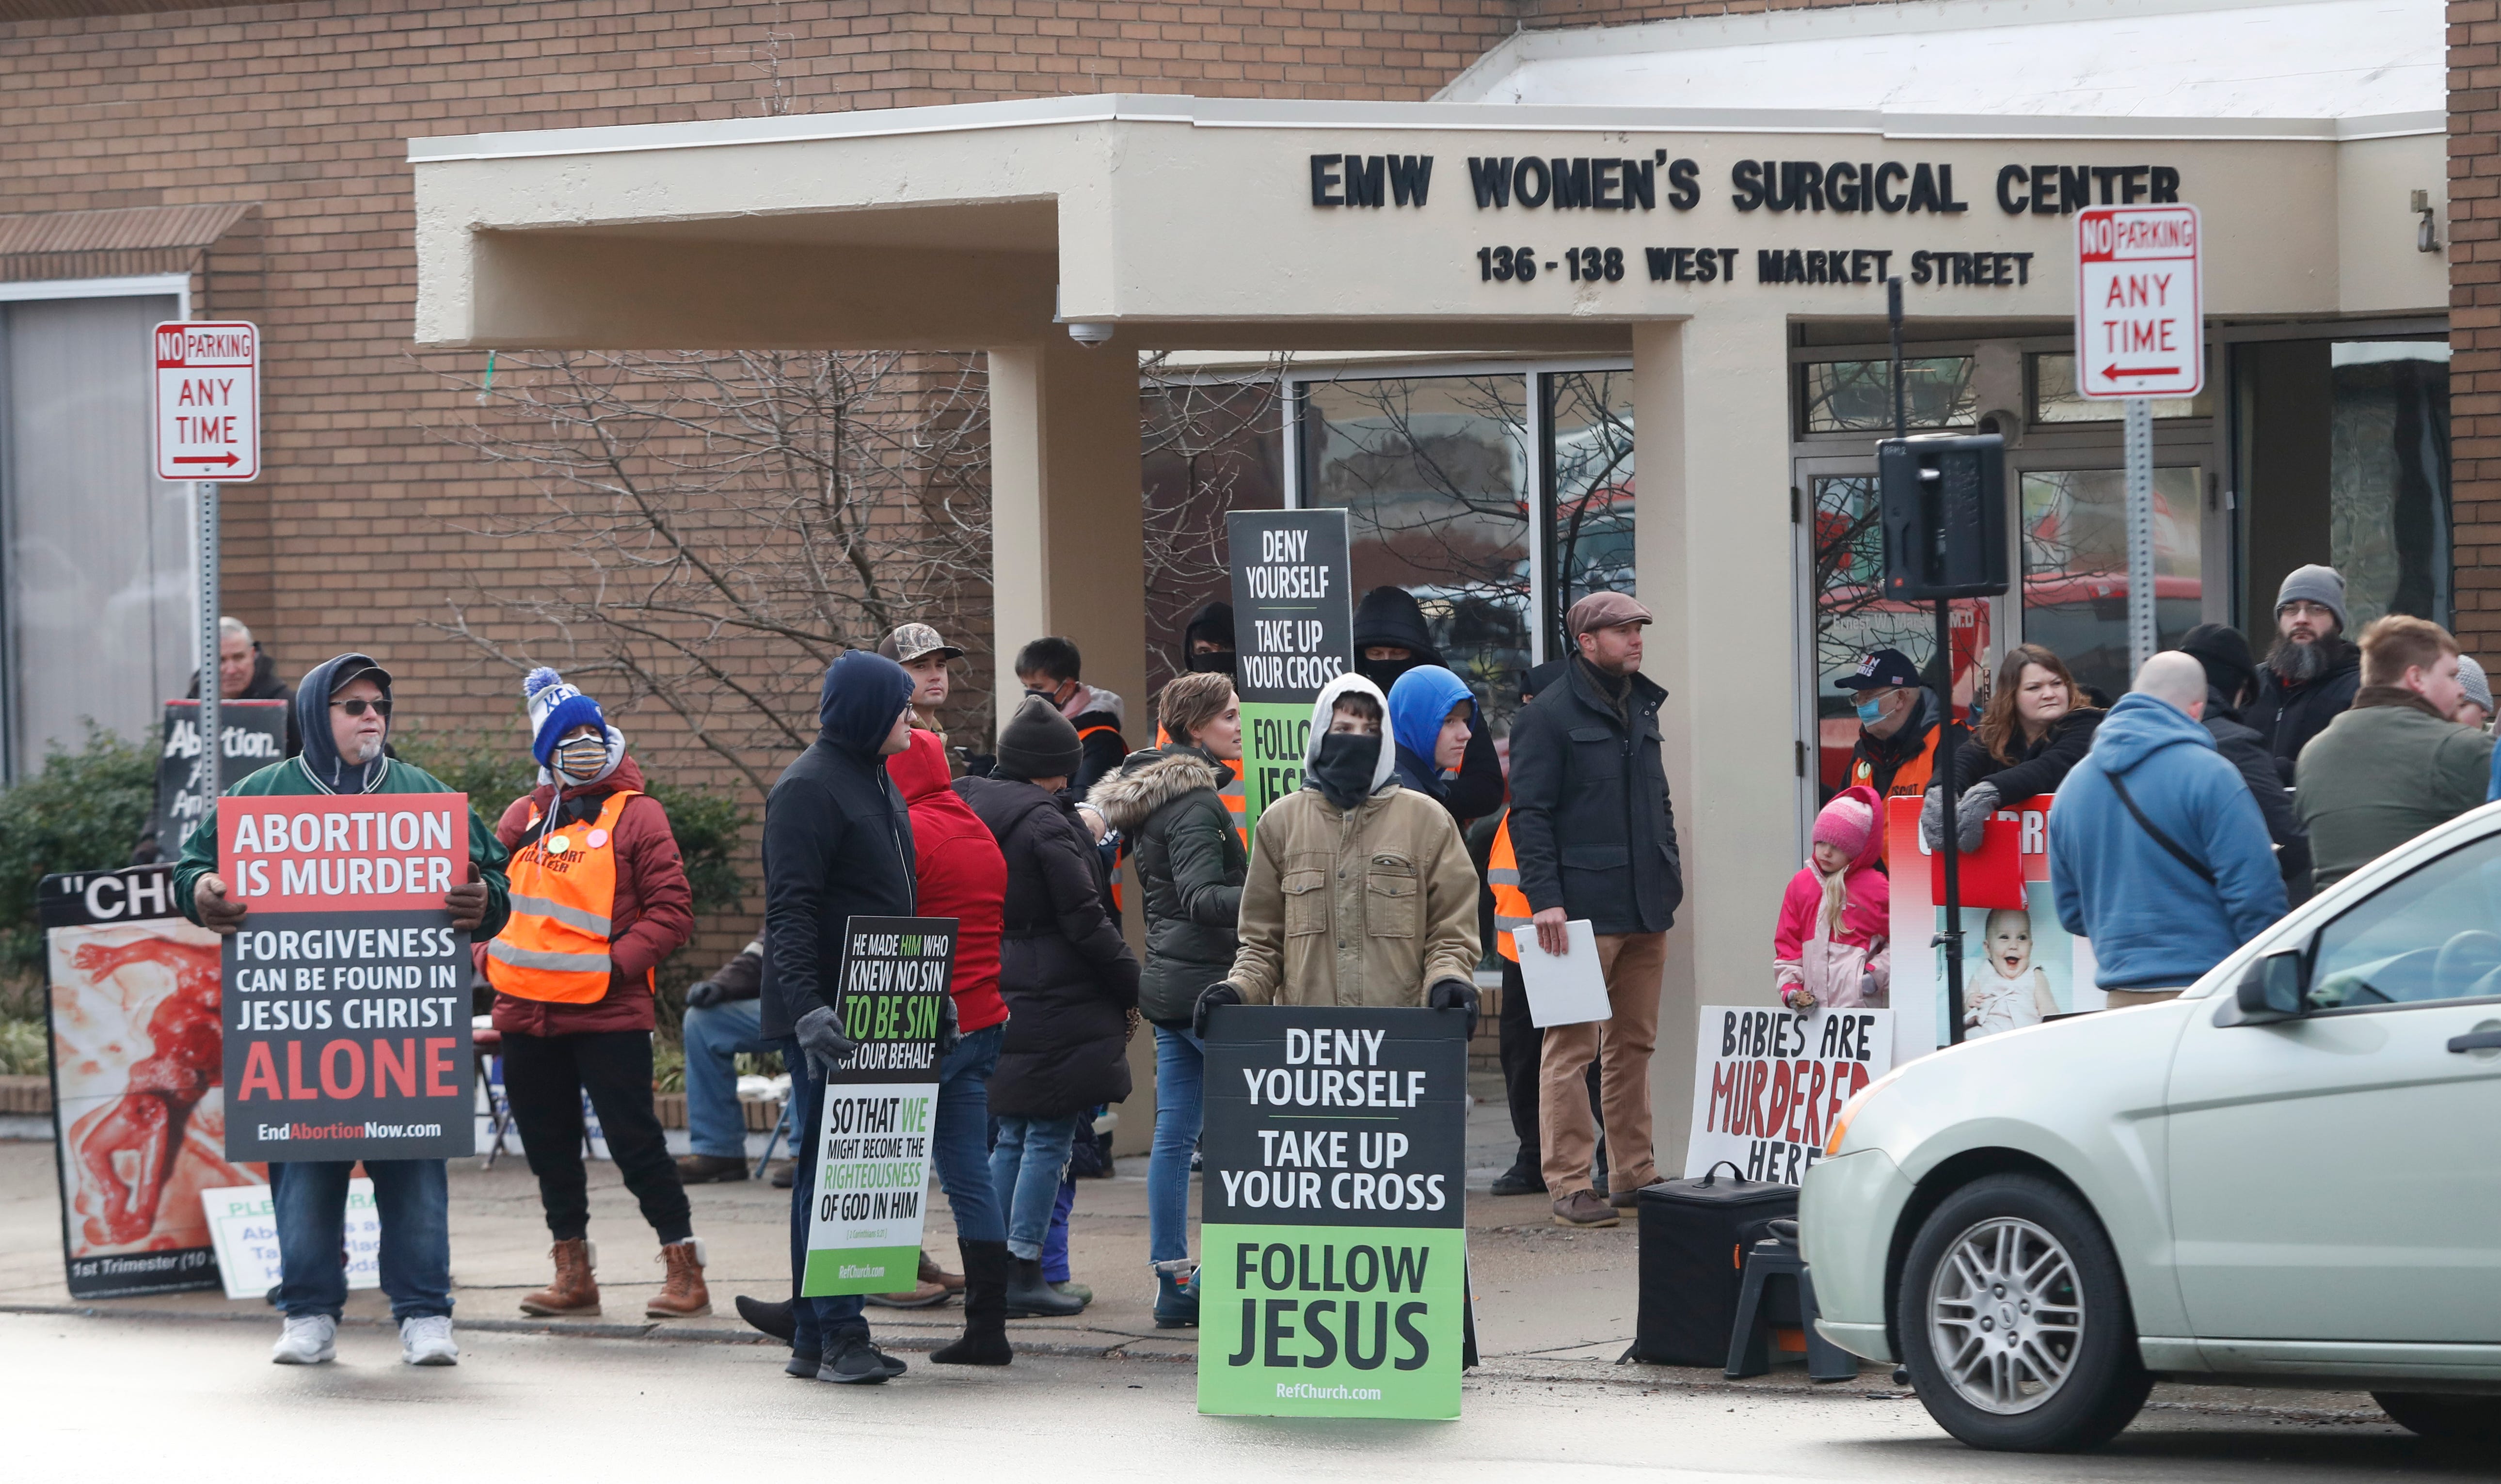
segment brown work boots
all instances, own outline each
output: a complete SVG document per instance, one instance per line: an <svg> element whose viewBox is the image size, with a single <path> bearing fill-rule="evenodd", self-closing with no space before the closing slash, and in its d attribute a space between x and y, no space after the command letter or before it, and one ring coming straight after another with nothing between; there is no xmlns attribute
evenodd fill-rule
<svg viewBox="0 0 2501 1484"><path fill-rule="evenodd" d="M551 1250L555 1277L548 1287L525 1296L519 1305L523 1314L535 1317L570 1317L598 1316L601 1311L599 1291L595 1279L595 1249L586 1238L556 1240Z"/></svg>
<svg viewBox="0 0 2501 1484"><path fill-rule="evenodd" d="M681 1319L709 1316L712 1311L703 1273L705 1254L700 1239L692 1237L660 1248L659 1256L667 1270L662 1291L646 1303L646 1317L655 1319Z"/></svg>

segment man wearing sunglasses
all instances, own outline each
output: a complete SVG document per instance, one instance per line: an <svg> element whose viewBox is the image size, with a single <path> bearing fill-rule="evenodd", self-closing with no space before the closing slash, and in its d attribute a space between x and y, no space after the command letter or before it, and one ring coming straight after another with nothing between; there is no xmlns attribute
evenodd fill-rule
<svg viewBox="0 0 2501 1484"><path fill-rule="evenodd" d="M368 656L350 652L314 669L298 685L292 704L303 745L300 755L259 770L224 791L233 796L448 793L456 791L407 762L386 756L391 676ZM381 1219L380 1276L400 1331L406 1364L455 1365L458 1352L451 1334L446 1163L440 1159L365 1161ZM279 1364L305 1365L328 1362L347 1289L342 1239L351 1162L291 1162L272 1189L283 1255L279 1299L285 1322L272 1358ZM510 917L504 847L472 808L469 813L469 878L444 897L453 927L482 943L496 938ZM248 920L248 905L232 900L217 871L218 835L213 811L188 836L173 874L177 905L186 917L221 935L231 935Z"/></svg>

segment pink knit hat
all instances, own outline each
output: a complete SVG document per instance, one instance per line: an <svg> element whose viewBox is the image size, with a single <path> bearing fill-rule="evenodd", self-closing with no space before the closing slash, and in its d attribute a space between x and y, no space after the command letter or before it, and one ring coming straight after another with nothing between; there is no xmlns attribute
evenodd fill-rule
<svg viewBox="0 0 2501 1484"><path fill-rule="evenodd" d="M1835 845L1854 860L1865 848L1874 824L1874 809L1853 790L1831 799L1817 816L1812 835L1813 843Z"/></svg>

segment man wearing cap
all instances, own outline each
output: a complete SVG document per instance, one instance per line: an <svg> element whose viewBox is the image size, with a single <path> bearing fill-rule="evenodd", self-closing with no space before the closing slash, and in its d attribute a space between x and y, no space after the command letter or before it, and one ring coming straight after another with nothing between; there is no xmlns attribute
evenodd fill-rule
<svg viewBox="0 0 2501 1484"><path fill-rule="evenodd" d="M914 729L935 733L944 746L947 738L937 713L948 698L951 681L950 663L964 654L962 648L949 644L932 625L913 621L898 626L880 643L879 653L902 666L915 682L911 703Z"/></svg>
<svg viewBox="0 0 2501 1484"><path fill-rule="evenodd" d="M2332 566L2309 565L2295 570L2283 580L2275 610L2278 637L2258 671L2258 696L2245 710L2244 721L2266 738L2284 784L2294 782L2296 762L2304 746L2351 706L2362 682L2359 648L2344 637L2349 621L2345 581Z"/></svg>
<svg viewBox="0 0 2501 1484"><path fill-rule="evenodd" d="M2461 652L2458 664L2458 676L2461 689L2461 699L2453 717L2459 724L2478 731L2484 731L2491 722L2495 708L2487 675L2478 660Z"/></svg>
<svg viewBox="0 0 2501 1484"><path fill-rule="evenodd" d="M1542 1166L1556 1223L1572 1227L1613 1226L1642 1187L1655 1181L1648 1070L1661 1012L1664 939L1683 895L1681 861L1661 757L1657 711L1667 693L1639 673L1650 611L1626 594L1601 592L1572 606L1565 627L1576 651L1566 673L1515 716L1511 743L1511 833L1519 879L1542 952L1567 952L1569 920L1589 919L1612 1009L1606 1021L1547 1028L1540 1055L1539 1129ZM1601 1110L1611 1156L1613 1192L1594 1189L1595 1134L1583 1076L1593 1055L1600 1065Z"/></svg>
<svg viewBox="0 0 2501 1484"><path fill-rule="evenodd" d="M1951 722L1909 658L1896 648L1881 647L1867 653L1853 673L1837 682L1840 689L1852 693L1860 730L1851 754L1849 784L1867 786L1883 797L1923 797L1931 780L1943 724L1953 724L1958 746L1969 744L1967 730L1960 722Z"/></svg>
<svg viewBox="0 0 2501 1484"><path fill-rule="evenodd" d="M368 656L350 652L315 668L299 683L292 702L303 749L299 756L260 769L224 791L231 796L274 796L451 793L450 786L384 751L391 710L391 676ZM380 1279L400 1331L405 1363L426 1366L455 1365L458 1353L452 1335L446 1164L443 1160L366 1160L381 1222ZM348 1289L343 1257L346 1198L353 1161L293 1161L273 1196L283 1258L278 1302L285 1317L273 1362L306 1366L328 1362ZM472 808L469 812L469 879L445 894L451 927L481 943L494 940L510 918L505 848ZM227 883L217 874L218 832L214 811L189 834L173 874L176 906L186 917L222 936L235 933L248 920L249 907L229 897Z"/></svg>

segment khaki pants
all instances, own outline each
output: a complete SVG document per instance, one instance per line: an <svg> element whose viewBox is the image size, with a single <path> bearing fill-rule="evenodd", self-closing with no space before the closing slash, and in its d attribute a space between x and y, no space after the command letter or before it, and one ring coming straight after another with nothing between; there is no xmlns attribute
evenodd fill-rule
<svg viewBox="0 0 2501 1484"><path fill-rule="evenodd" d="M1592 1186L1596 1137L1586 1094L1585 1069L1594 1055L1600 1068L1600 1103L1610 1152L1610 1178L1615 1191L1634 1191L1656 1181L1648 1069L1656 1042L1665 959L1664 934L1598 935L1595 945L1610 996L1610 1019L1545 1029L1541 1059L1539 1103L1541 1162L1551 1197L1557 1200Z"/></svg>
<svg viewBox="0 0 2501 1484"><path fill-rule="evenodd" d="M2118 1008L2162 1003L2178 998L2183 989L2158 989L2147 990L2115 989L2106 991L2106 1008Z"/></svg>

